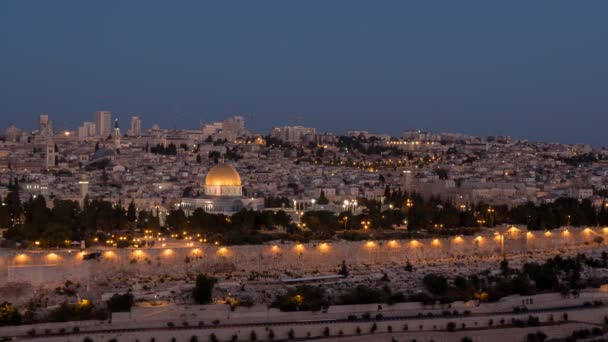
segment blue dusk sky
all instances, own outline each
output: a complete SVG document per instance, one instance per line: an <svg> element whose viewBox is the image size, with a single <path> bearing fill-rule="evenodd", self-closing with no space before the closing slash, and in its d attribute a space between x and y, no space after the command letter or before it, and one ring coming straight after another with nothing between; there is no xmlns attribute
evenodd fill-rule
<svg viewBox="0 0 608 342"><path fill-rule="evenodd" d="M338 132L355 129L399 135L405 129L460 132L478 135L501 134L536 140L608 145L608 1L167 1L0 1L0 128L12 123L24 128L35 128L38 114L46 111L58 126L73 129L84 121L92 121L94 110L111 110L125 128L131 115L141 115L145 128L157 123L164 127L188 128L236 114L253 115L256 120L247 124L255 130L267 132L272 126L293 124L296 112L302 118L300 124Z"/></svg>

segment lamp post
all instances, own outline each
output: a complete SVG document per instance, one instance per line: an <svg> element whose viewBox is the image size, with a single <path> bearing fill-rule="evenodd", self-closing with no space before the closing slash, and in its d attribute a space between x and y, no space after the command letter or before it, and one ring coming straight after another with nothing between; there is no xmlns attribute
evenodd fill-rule
<svg viewBox="0 0 608 342"><path fill-rule="evenodd" d="M490 222L489 226L492 227L493 227L494 223L494 217L495 209L494 209L491 207L490 206L487 210L489 215Z"/></svg>

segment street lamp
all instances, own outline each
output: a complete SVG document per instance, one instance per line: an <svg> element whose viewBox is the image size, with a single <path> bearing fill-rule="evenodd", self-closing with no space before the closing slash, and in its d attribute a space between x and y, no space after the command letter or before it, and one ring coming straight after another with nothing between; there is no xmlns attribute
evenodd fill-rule
<svg viewBox="0 0 608 342"><path fill-rule="evenodd" d="M495 209L494 209L491 207L490 206L487 210L489 214L490 222L490 226L492 227L494 223L494 215Z"/></svg>

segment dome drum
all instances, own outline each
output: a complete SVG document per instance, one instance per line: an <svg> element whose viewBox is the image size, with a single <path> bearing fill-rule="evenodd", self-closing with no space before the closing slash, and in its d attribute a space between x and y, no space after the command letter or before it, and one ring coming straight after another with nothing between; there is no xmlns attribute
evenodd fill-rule
<svg viewBox="0 0 608 342"><path fill-rule="evenodd" d="M211 168L205 179L205 194L209 196L217 196L238 197L242 197L242 187L240 175L238 173L232 166L222 163L221 163Z"/></svg>

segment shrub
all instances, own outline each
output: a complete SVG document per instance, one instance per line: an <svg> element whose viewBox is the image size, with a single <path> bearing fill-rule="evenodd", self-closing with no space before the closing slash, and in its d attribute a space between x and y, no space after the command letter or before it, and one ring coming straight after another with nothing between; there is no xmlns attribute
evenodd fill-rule
<svg viewBox="0 0 608 342"><path fill-rule="evenodd" d="M11 325L17 325L21 324L22 318L21 314L19 312L11 303L7 302L0 303L0 326Z"/></svg>

